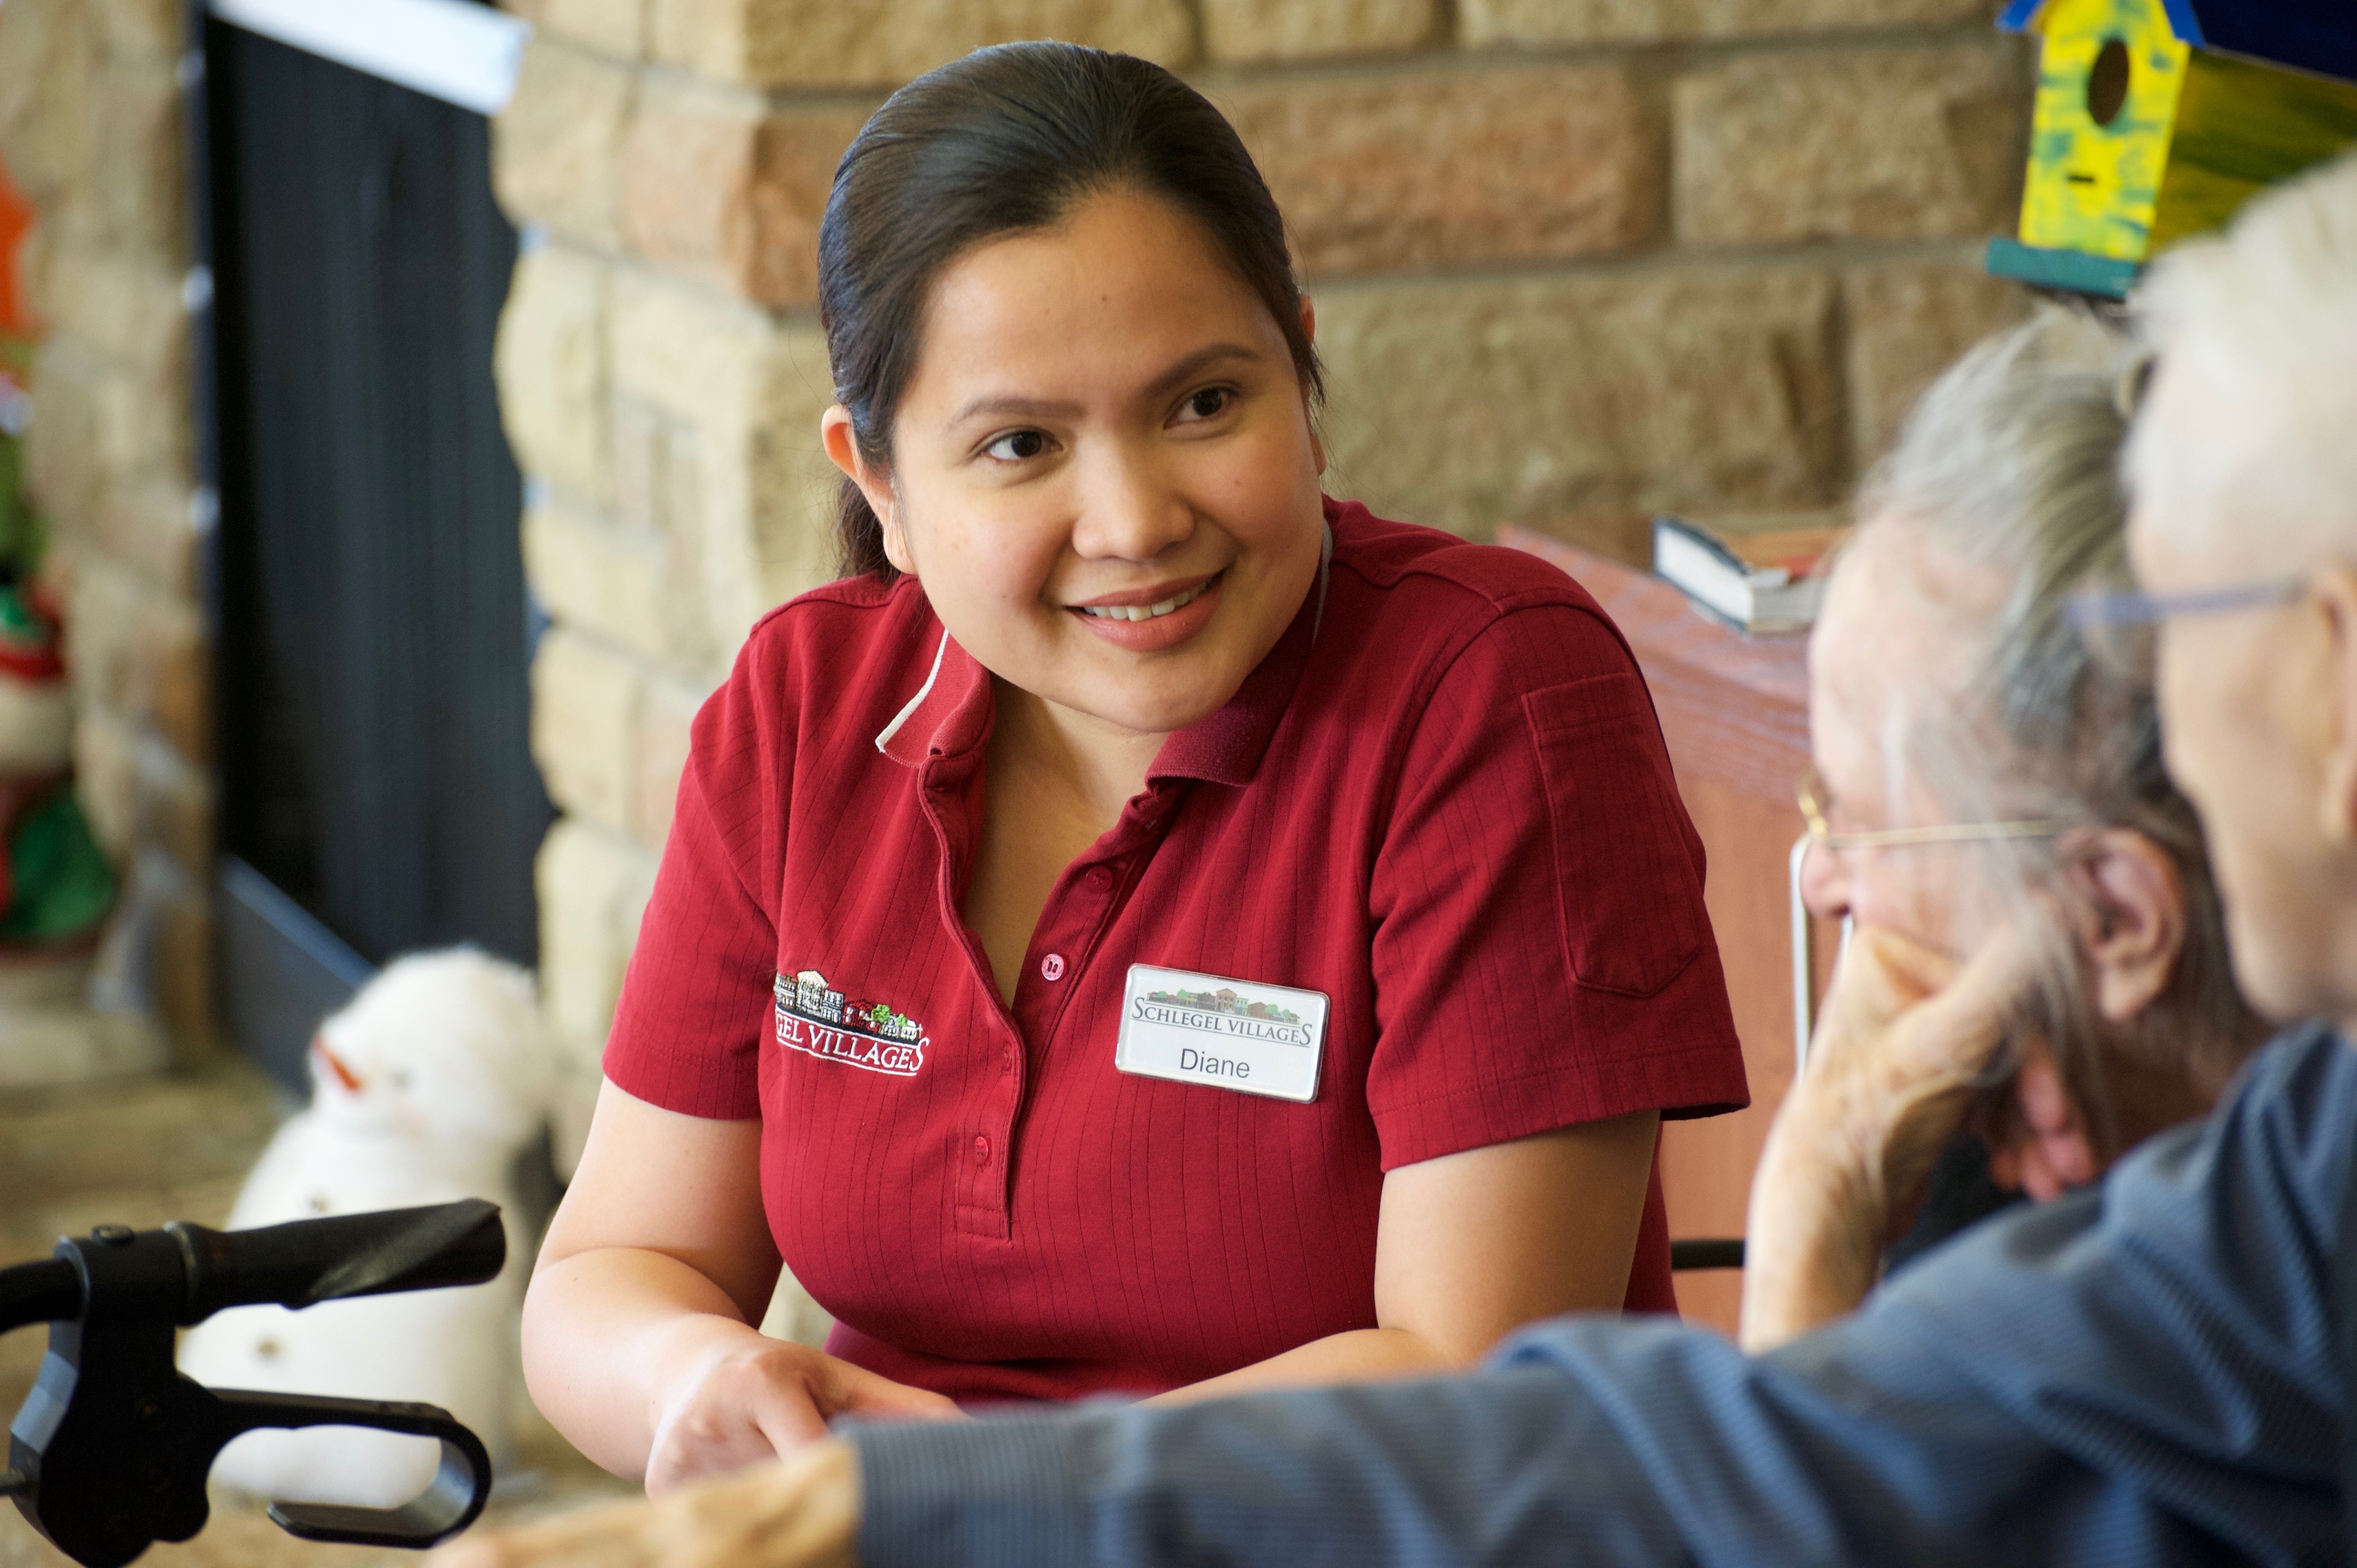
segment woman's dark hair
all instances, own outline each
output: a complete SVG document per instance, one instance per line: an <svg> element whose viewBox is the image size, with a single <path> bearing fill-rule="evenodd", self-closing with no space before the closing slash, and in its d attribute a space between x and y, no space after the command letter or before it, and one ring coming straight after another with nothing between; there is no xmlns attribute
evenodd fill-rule
<svg viewBox="0 0 2357 1568"><path fill-rule="evenodd" d="M1314 403L1323 391L1318 363L1303 325L1280 212L1234 129L1207 100L1163 68L1133 57L1057 42L1022 42L985 48L916 79L893 95L864 126L837 167L819 238L819 304L837 401L846 408L863 459L888 469L893 423L916 362L929 290L942 269L963 252L988 240L1054 227L1085 199L1113 189L1164 199L1193 219L1283 331L1305 391ZM836 513L842 575L891 575L878 521L856 485L844 479Z"/></svg>

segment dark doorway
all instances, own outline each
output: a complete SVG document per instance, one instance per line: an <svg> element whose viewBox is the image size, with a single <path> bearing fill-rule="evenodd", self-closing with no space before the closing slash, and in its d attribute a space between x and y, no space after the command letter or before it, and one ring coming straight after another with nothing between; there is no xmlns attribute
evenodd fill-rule
<svg viewBox="0 0 2357 1568"><path fill-rule="evenodd" d="M537 945L532 859L553 813L528 753L528 610L517 530L522 485L500 426L491 371L493 337L517 242L490 194L487 121L480 115L211 18L204 22L219 471L220 716L225 1013L240 1041L276 1072L298 1075L311 1025L370 969L410 949L467 940L529 964Z"/></svg>

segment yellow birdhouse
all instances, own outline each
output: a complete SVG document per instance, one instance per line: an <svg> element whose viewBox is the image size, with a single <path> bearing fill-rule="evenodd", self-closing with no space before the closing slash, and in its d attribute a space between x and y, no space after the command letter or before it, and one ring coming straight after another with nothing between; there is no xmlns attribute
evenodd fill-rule
<svg viewBox="0 0 2357 1568"><path fill-rule="evenodd" d="M1988 271L2041 285L2120 298L2143 263L2179 238L2221 225L2256 191L2357 142L2357 5L2302 0L2014 0L1999 26L2040 36L2040 63L2018 238L1990 242Z"/></svg>

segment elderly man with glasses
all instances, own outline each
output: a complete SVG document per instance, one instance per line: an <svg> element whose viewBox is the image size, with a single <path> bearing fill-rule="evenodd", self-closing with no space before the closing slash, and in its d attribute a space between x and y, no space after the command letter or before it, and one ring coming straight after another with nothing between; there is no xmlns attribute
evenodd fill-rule
<svg viewBox="0 0 2357 1568"><path fill-rule="evenodd" d="M1249 1397L1182 1409L1107 1409L944 1425L863 1427L769 1468L453 1552L457 1564L1083 1563L2310 1563L2346 1559L2352 1340L2357 1338L2357 156L2254 203L2224 242L2197 242L2162 263L2144 301L2159 367L2130 444L2131 553L2147 597L2090 604L2085 618L2155 628L2169 768L2204 820L2244 993L2278 1022L2314 1016L2265 1047L2208 1123L2158 1135L2118 1163L2101 1186L1989 1222L1890 1283L1855 1316L1760 1357L1675 1324L1571 1317L1525 1331L1477 1376ZM2020 950L2001 926L1962 972L1922 1002L1889 1008L1883 1045L1895 1050L2004 980Z"/></svg>

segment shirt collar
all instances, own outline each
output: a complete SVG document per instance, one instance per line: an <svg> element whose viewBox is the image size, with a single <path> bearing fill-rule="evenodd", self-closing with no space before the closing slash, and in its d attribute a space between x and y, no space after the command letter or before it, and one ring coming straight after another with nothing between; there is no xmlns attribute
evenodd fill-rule
<svg viewBox="0 0 2357 1568"><path fill-rule="evenodd" d="M1317 581L1285 633L1225 706L1168 736L1149 771L1148 779L1187 778L1238 786L1250 782L1294 694L1322 623L1333 545L1330 521L1324 529ZM924 682L874 739L878 751L905 766L920 767L931 755L953 756L981 745L988 733L993 710L990 673L942 629Z"/></svg>
<svg viewBox="0 0 2357 1568"><path fill-rule="evenodd" d="M920 767L932 755L954 755L979 745L987 734L992 712L990 673L950 636L945 628L942 630L925 682L874 739L878 752L906 766Z"/></svg>
<svg viewBox="0 0 2357 1568"><path fill-rule="evenodd" d="M1149 770L1148 779L1188 778L1232 786L1249 784L1297 687L1322 622L1333 543L1330 523L1324 528L1318 575L1309 593L1285 633L1225 706L1168 736Z"/></svg>

